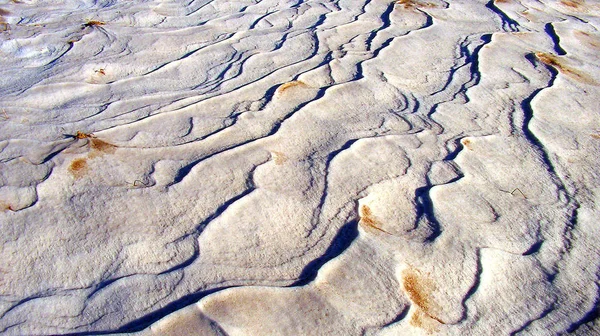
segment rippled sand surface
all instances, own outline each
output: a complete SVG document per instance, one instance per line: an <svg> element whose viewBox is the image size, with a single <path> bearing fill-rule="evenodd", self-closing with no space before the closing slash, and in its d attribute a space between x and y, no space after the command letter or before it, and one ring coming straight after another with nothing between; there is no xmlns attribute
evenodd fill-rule
<svg viewBox="0 0 600 336"><path fill-rule="evenodd" d="M600 334L599 303L600 219L600 2L577 0L454 0L295 0L137 0L0 0L0 335L79 335L104 334L173 335L510 335Z"/></svg>

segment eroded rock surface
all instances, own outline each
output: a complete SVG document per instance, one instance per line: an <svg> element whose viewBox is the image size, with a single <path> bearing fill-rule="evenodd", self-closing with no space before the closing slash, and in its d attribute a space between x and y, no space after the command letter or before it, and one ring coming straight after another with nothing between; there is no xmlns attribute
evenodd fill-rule
<svg viewBox="0 0 600 336"><path fill-rule="evenodd" d="M45 335L129 333L148 335L506 335L598 334L600 202L600 5L591 1L502 0L490 1L209 0L83 1L20 0L0 3L0 335Z"/></svg>

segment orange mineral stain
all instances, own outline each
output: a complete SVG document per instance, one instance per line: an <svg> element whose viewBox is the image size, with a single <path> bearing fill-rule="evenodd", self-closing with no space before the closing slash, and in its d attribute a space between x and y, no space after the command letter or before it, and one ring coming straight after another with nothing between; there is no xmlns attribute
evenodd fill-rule
<svg viewBox="0 0 600 336"><path fill-rule="evenodd" d="M466 148L471 151L473 150L472 145L472 141L467 138L465 138L461 140L461 144Z"/></svg>
<svg viewBox="0 0 600 336"><path fill-rule="evenodd" d="M289 82L288 82L281 85L277 88L276 93L279 94L283 94L285 91L295 87L307 87L307 86L304 82L297 80Z"/></svg>
<svg viewBox="0 0 600 336"><path fill-rule="evenodd" d="M395 0L395 5L399 5L403 7L404 9L425 8L434 8L438 6L432 3L431 3L414 0L397 0L396 2Z"/></svg>
<svg viewBox="0 0 600 336"><path fill-rule="evenodd" d="M105 22L97 20L87 20L83 25L83 27L89 27L100 26L105 25Z"/></svg>
<svg viewBox="0 0 600 336"><path fill-rule="evenodd" d="M90 148L97 151L108 154L113 154L116 150L117 146L104 141L96 138L92 138L91 140L90 138Z"/></svg>
<svg viewBox="0 0 600 336"><path fill-rule="evenodd" d="M573 34L576 39L584 45L585 45L593 49L600 49L600 39L597 35L582 31L576 30Z"/></svg>
<svg viewBox="0 0 600 336"><path fill-rule="evenodd" d="M577 9L581 7L584 3L583 1L577 0L561 0L560 3L565 6Z"/></svg>
<svg viewBox="0 0 600 336"><path fill-rule="evenodd" d="M565 64L564 63L563 59L553 54L540 52L536 52L535 55L538 60L543 63L554 68L565 75L573 79L581 82L586 84L597 85L597 83L590 77L588 75L570 67Z"/></svg>
<svg viewBox="0 0 600 336"><path fill-rule="evenodd" d="M69 170L71 173L75 178L79 178L83 176L87 170L88 168L87 159L85 158L80 158L73 160L69 166Z"/></svg>
<svg viewBox="0 0 600 336"><path fill-rule="evenodd" d="M437 331L437 326L445 323L434 315L433 311L441 309L440 307L433 299L431 294L436 288L435 284L429 279L416 270L411 268L407 268L402 273L402 282L404 290L411 301L415 304L416 308L410 320L411 325L422 328L429 332Z"/></svg>
<svg viewBox="0 0 600 336"><path fill-rule="evenodd" d="M372 231L377 231L389 234L388 232L384 230L380 227L380 223L373 218L373 215L371 209L366 205L362 205L361 208L359 225L361 225L365 230Z"/></svg>

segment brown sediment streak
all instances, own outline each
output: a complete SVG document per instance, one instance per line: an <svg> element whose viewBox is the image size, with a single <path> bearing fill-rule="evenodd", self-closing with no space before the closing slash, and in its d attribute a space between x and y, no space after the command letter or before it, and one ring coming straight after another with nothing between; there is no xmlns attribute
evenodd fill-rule
<svg viewBox="0 0 600 336"><path fill-rule="evenodd" d="M584 1L578 0L561 0L560 3L565 6L578 9L582 6L584 5Z"/></svg>
<svg viewBox="0 0 600 336"><path fill-rule="evenodd" d="M437 7L437 5L432 3L413 0L399 0L395 1L396 6L397 5L401 5L404 9L425 8L433 8Z"/></svg>
<svg viewBox="0 0 600 336"><path fill-rule="evenodd" d="M389 234L389 233L381 228L379 222L376 221L372 216L372 212L370 208L366 205L362 205L361 207L359 224L365 229L373 229L384 233Z"/></svg>
<svg viewBox="0 0 600 336"><path fill-rule="evenodd" d="M565 64L563 59L553 54L540 52L536 52L535 55L539 61L549 66L551 66L557 70L570 78L581 82L587 84L594 85L598 85L597 82L586 74L572 68Z"/></svg>
<svg viewBox="0 0 600 336"><path fill-rule="evenodd" d="M444 324L446 323L433 314L432 310L439 310L440 306L432 299L431 294L436 288L435 284L429 279L413 268L407 268L402 273L402 283L405 291L410 299L417 307L411 318L410 324L422 328L430 332L437 330L437 324Z"/></svg>
<svg viewBox="0 0 600 336"><path fill-rule="evenodd" d="M90 139L90 147L91 149L96 150L103 153L112 154L116 151L117 146L104 141L96 138L92 138L94 139Z"/></svg>
<svg viewBox="0 0 600 336"><path fill-rule="evenodd" d="M582 42L582 44L586 45L595 49L600 49L600 39L597 35L582 31L576 30L573 34L578 41Z"/></svg>
<svg viewBox="0 0 600 336"><path fill-rule="evenodd" d="M307 87L307 86L304 82L296 80L297 81L293 81L285 83L279 86L276 91L279 94L281 94L285 91L291 88L296 87Z"/></svg>

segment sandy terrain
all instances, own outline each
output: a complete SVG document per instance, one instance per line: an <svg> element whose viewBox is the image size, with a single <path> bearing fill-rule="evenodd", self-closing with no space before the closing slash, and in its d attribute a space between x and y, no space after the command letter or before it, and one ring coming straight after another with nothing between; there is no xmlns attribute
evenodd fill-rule
<svg viewBox="0 0 600 336"><path fill-rule="evenodd" d="M0 335L8 335L414 335L600 335L600 172L600 2L577 0L399 0L137 0L0 0Z"/></svg>

